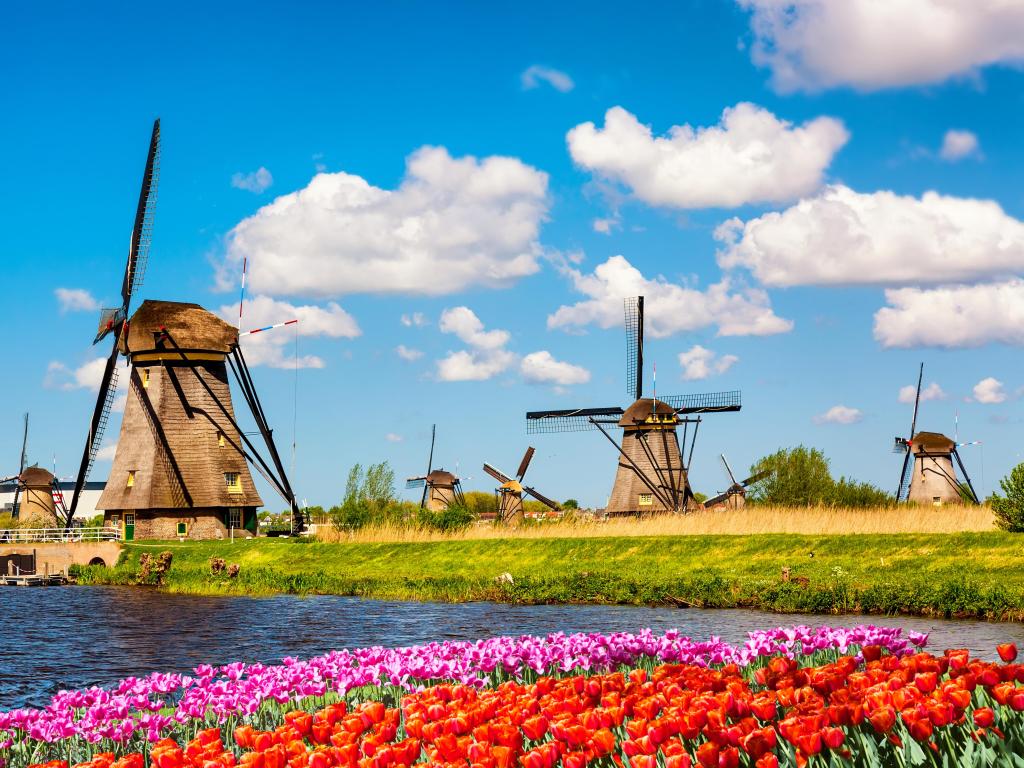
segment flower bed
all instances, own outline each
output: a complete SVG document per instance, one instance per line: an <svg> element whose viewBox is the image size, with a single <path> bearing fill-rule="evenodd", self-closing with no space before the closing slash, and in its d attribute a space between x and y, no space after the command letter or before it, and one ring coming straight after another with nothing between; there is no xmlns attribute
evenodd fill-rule
<svg viewBox="0 0 1024 768"><path fill-rule="evenodd" d="M868 627L846 630L795 628L754 633L738 648L717 640L696 643L675 633L497 638L476 643L441 643L402 649L368 648L273 666L233 664L221 668L199 667L192 676L160 675L122 681L115 689L60 692L46 709L0 713L0 746L9 768L55 761L95 768L386 768L424 764L489 768L568 768L630 766L637 768L820 763L824 765L1001 764L993 761L1024 749L1024 667L1013 663L1014 647L1000 647L1004 665L972 660L965 651L925 654L893 630Z"/></svg>

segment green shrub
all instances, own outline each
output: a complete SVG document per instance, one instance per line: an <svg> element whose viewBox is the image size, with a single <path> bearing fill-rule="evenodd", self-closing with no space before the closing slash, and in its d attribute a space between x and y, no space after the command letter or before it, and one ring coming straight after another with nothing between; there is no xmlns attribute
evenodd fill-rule
<svg viewBox="0 0 1024 768"><path fill-rule="evenodd" d="M425 509L420 510L418 518L421 525L442 532L452 532L465 529L476 519L476 515L464 505L452 504L442 510L432 511Z"/></svg>
<svg viewBox="0 0 1024 768"><path fill-rule="evenodd" d="M1008 476L1000 480L1000 486L1005 496L994 494L991 498L991 504L997 524L1001 529L1012 532L1024 532L1024 462L1013 468Z"/></svg>
<svg viewBox="0 0 1024 768"><path fill-rule="evenodd" d="M859 482L842 477L837 482L831 475L828 460L820 449L801 446L790 449L781 449L775 453L762 458L751 467L751 475L768 470L771 474L750 486L746 497L748 502L782 506L799 506L822 505L850 507L884 506L895 503L893 497L884 491L868 483Z"/></svg>

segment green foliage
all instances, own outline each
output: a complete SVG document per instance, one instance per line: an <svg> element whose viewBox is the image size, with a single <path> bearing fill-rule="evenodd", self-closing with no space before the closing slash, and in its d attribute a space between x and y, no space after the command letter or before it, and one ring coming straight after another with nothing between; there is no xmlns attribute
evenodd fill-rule
<svg viewBox="0 0 1024 768"><path fill-rule="evenodd" d="M466 491L464 495L466 509L476 516L488 513L494 513L497 508L497 502L494 494L480 491Z"/></svg>
<svg viewBox="0 0 1024 768"><path fill-rule="evenodd" d="M880 506L895 503L891 495L873 485L841 477L837 482L831 475L828 460L821 450L801 445L791 449L781 449L775 453L762 458L751 467L751 474L769 470L771 475L748 487L747 502L784 506L801 506L820 505L854 507L867 507Z"/></svg>
<svg viewBox="0 0 1024 768"><path fill-rule="evenodd" d="M421 525L441 532L453 532L465 529L477 518L476 514L465 505L457 504L451 504L444 509L435 512L425 509L419 511L417 518Z"/></svg>
<svg viewBox="0 0 1024 768"><path fill-rule="evenodd" d="M385 460L377 464L370 464L364 472L362 465L357 463L349 471L342 503L331 507L327 512L333 526L340 531L350 531L357 530L371 523L401 523L407 519L410 505L398 501L395 486L395 472Z"/></svg>
<svg viewBox="0 0 1024 768"><path fill-rule="evenodd" d="M565 500L561 505L564 510L575 510L579 509L579 504L577 500L573 498Z"/></svg>
<svg viewBox="0 0 1024 768"><path fill-rule="evenodd" d="M997 525L1003 530L1013 532L1024 532L1024 462L1013 468L1008 476L1000 480L1000 486L1005 496L994 494L991 498L991 504Z"/></svg>

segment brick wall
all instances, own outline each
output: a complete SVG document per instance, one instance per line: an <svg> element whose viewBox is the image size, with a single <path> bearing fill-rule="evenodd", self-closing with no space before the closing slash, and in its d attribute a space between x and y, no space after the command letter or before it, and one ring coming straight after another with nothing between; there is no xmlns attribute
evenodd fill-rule
<svg viewBox="0 0 1024 768"><path fill-rule="evenodd" d="M191 509L143 510L136 512L134 538L138 540L147 539L178 539L177 524L183 521L187 527L186 539L196 540L229 538L230 532L226 524L226 508L192 508ZM106 511L105 516L105 524L112 524L115 515L119 523L123 523L123 514L116 511ZM250 538L253 534L241 528L236 528L233 535L237 538Z"/></svg>

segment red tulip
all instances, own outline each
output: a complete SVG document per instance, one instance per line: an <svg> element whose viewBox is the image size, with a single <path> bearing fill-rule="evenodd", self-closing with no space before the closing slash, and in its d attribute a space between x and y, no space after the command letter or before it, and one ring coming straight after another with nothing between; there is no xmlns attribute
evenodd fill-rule
<svg viewBox="0 0 1024 768"><path fill-rule="evenodd" d="M1018 653L1016 645L1012 643L1003 644L997 645L997 653L1004 662L1009 663L1013 662L1017 657Z"/></svg>

